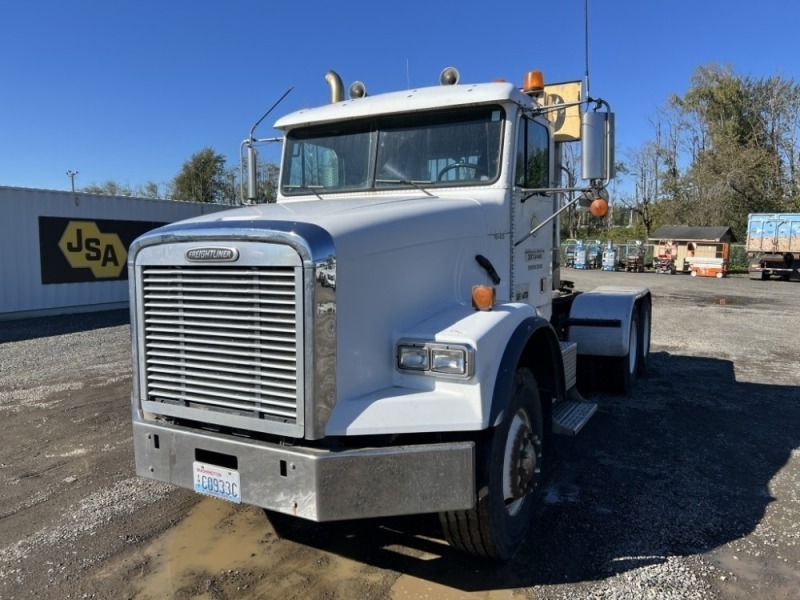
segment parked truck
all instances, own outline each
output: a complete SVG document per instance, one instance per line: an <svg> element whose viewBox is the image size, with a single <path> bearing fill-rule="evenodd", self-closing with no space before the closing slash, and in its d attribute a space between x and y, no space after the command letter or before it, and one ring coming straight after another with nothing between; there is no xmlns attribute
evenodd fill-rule
<svg viewBox="0 0 800 600"><path fill-rule="evenodd" d="M749 215L746 247L749 275L750 279L763 280L776 276L783 280L800 281L800 213L755 213Z"/></svg>
<svg viewBox="0 0 800 600"><path fill-rule="evenodd" d="M600 215L607 209L606 186L613 174L613 114L604 100L588 98L554 105L537 71L528 75L522 88L506 82L461 85L456 69L446 69L438 86L368 96L360 83L345 100L340 76L329 72L331 103L285 115L274 124L284 134L278 203L252 205L167 226L138 238L130 252L133 371L132 413L136 472L232 502L258 505L283 529L300 518L318 522L438 512L445 540L464 552L497 560L510 559L524 539L556 435L576 435L597 409L577 392L577 380L590 370L625 393L648 364L652 297L646 288L609 286L578 294L559 280L559 213L577 203ZM583 187L560 187L560 125L574 108L582 145Z"/></svg>

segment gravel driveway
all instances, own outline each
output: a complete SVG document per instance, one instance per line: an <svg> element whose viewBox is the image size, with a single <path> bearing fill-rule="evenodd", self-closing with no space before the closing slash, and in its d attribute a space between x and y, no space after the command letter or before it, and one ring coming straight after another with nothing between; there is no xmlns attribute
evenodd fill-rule
<svg viewBox="0 0 800 600"><path fill-rule="evenodd" d="M581 289L620 283L651 287L654 297L651 371L630 396L591 395L600 405L599 412L577 439L558 439L556 466L541 494L538 518L521 552L510 564L498 567L463 557L441 544L435 518L396 519L322 526L301 526L292 540L279 539L256 508L231 505L134 476L130 419L130 340L125 311L0 323L0 598L224 598L385 599L417 598L678 599L794 599L800 586L800 441L799 286L792 283L590 271L563 271Z"/></svg>

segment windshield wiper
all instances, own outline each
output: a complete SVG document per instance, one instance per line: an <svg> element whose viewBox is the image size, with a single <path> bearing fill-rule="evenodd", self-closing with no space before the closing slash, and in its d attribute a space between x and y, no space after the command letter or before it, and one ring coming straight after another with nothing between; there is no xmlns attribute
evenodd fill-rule
<svg viewBox="0 0 800 600"><path fill-rule="evenodd" d="M410 185L415 188L422 192L431 197L435 197L435 195L430 192L418 183L431 183L426 181L417 182L409 180L400 180L399 183L407 185Z"/></svg>
<svg viewBox="0 0 800 600"><path fill-rule="evenodd" d="M297 185L293 187L295 187L302 190L306 190L310 192L314 195L321 200L325 200L321 195L320 197L318 190L324 189L324 186L320 185Z"/></svg>
<svg viewBox="0 0 800 600"><path fill-rule="evenodd" d="M428 181L420 181L418 182L410 180L400 179L377 179L375 184L394 184L409 185L431 197L437 197L419 184L428 184L432 182Z"/></svg>

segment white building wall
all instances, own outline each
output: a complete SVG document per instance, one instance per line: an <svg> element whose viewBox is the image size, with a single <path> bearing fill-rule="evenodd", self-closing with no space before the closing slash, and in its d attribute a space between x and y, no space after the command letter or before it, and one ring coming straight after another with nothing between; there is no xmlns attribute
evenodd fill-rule
<svg viewBox="0 0 800 600"><path fill-rule="evenodd" d="M0 186L0 320L47 314L78 312L126 306L128 299L128 280L94 276L94 271L86 268L68 269L91 281L67 283L43 283L43 266L49 269L52 263L43 264L41 249L46 240L40 240L40 217L51 218L51 222L61 224L53 218L62 218L64 222L127 221L135 228L149 227L149 223L168 223L230 207L201 203L112 196ZM64 254L57 244L50 243L45 252L60 252L56 262L61 263ZM127 258L127 246L121 258Z"/></svg>

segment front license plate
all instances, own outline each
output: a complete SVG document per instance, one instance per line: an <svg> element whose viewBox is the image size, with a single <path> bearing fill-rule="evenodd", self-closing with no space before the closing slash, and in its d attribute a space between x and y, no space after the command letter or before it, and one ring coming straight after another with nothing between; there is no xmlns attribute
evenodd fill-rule
<svg viewBox="0 0 800 600"><path fill-rule="evenodd" d="M199 493L212 496L236 503L241 503L241 495L240 476L238 471L224 468L199 462L193 462L194 480L194 490Z"/></svg>

